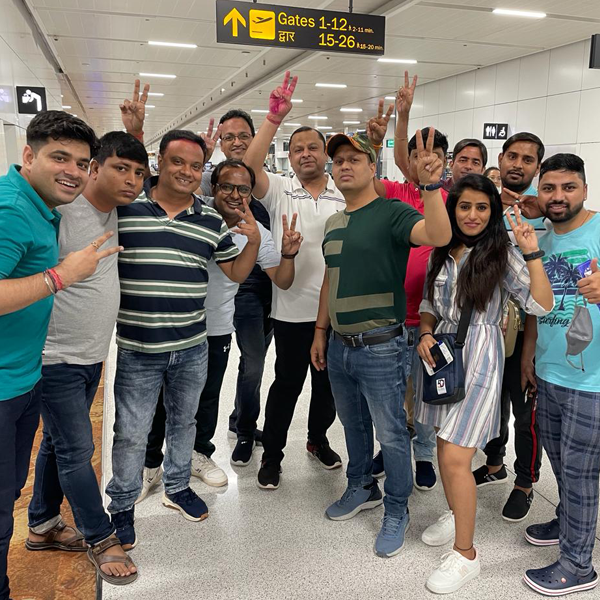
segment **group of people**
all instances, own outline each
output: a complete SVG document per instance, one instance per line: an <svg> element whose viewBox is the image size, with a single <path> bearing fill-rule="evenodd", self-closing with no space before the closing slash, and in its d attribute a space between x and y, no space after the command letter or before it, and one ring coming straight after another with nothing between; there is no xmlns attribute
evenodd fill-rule
<svg viewBox="0 0 600 600"><path fill-rule="evenodd" d="M409 116L417 80L407 78L397 94L394 160L406 178L404 183L376 178L376 167L394 105L385 112L383 100L364 133L324 135L309 126L296 129L288 141L292 179L262 170L272 139L291 109L297 78L288 74L270 95L268 114L257 133L247 112L231 109L204 135L173 129L160 140L157 177L150 177L143 130L148 85L120 106L126 132L109 132L99 140L85 122L60 110L41 113L30 122L21 166L13 165L0 180L0 452L0 600L8 600L7 554L13 526L13 506L26 480L33 441L42 412L43 430L29 512L28 549L86 552L103 580L118 585L133 583L139 573L127 551L136 546L135 506L163 481L162 502L192 522L206 519L208 507L189 485L192 474L213 487L227 485L227 473L212 460L220 394L234 331L241 358L228 435L236 440L230 463L246 468L257 445L264 446L256 483L265 491L279 488L288 429L309 370L312 378L306 451L328 471L342 466L341 458L330 446L326 433L338 414L344 429L348 459L346 492L324 511L329 520L345 520L383 503L385 513L373 549L380 557L393 557L404 549L412 487L427 491L437 486L434 452L449 509L421 532L423 542L434 547L454 543L425 584L433 593L451 593L480 574L480 558L474 543L477 487L508 481L504 463L511 406L515 418L516 480L501 515L513 523L528 517L544 446L558 484L560 504L552 521L528 526L525 539L533 545L559 545L558 561L547 567L527 570L524 581L545 596L593 589L599 581L592 565L600 468L600 367L593 357L600 351L600 216L586 209L587 188L583 160L569 153L545 159L543 142L533 134L520 131L505 142L496 167L487 170L488 151L479 139L460 140L453 149L450 180L442 180L449 148L446 136L430 127L408 137ZM89 414L116 324L115 423L107 514L91 461L94 447ZM454 404L432 405L425 396L423 372L435 369L440 336L456 332L463 313L470 317L464 344L464 398ZM268 392L263 431L257 428L265 355L275 337L275 379ZM218 142L226 158L211 172L203 171ZM65 524L59 511L65 495L73 511L75 527ZM486 453L486 465L472 472L472 458L479 447ZM510 326L519 329L508 357L504 339ZM377 480L385 476L383 497ZM374 457L374 435L381 447Z"/></svg>

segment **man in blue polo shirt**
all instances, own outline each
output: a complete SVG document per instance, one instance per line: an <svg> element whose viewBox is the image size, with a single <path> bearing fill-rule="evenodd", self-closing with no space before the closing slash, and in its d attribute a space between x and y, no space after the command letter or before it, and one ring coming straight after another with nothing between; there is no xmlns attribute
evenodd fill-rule
<svg viewBox="0 0 600 600"><path fill-rule="evenodd" d="M245 201L239 214L243 219L234 231L247 236L249 242L241 253L232 240L223 217L215 210L203 204L194 193L200 185L206 153L205 141L191 131L172 130L162 138L159 149L160 176L149 180L144 194L130 205L119 207L119 237L125 249L119 259L121 302L117 323L118 354L115 381L115 433L112 452L113 476L106 489L112 500L108 508L122 544L135 544L134 504L142 489L142 475L146 445L161 388L167 417L167 450L164 463L165 506L178 509L187 520L200 521L209 516L206 505L189 486L192 452L195 435L195 416L206 379L208 354L204 304L208 281L207 263L212 257L230 279L239 283L245 280L256 262L261 237L255 221Z"/></svg>
<svg viewBox="0 0 600 600"><path fill-rule="evenodd" d="M88 165L97 140L93 130L81 120L61 111L48 111L33 118L27 129L27 143L23 152L23 166L12 165L7 175L0 178L0 272L0 429L0 600L8 600L7 554L13 528L13 507L27 478L33 439L39 423L42 355L55 294L92 274L101 258L119 251L119 247L99 251L100 246L113 234L108 233L90 243L85 249L72 253L58 267L58 232L60 217L56 207L72 202L83 190L88 180Z"/></svg>

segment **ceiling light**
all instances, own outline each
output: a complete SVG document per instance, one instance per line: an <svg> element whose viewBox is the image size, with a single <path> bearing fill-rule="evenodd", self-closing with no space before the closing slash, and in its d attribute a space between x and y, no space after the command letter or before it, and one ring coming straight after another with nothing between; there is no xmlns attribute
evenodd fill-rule
<svg viewBox="0 0 600 600"><path fill-rule="evenodd" d="M388 58L380 57L382 58L377 58L378 62L389 63L411 64L417 64L417 61L413 59L404 59Z"/></svg>
<svg viewBox="0 0 600 600"><path fill-rule="evenodd" d="M139 76L144 77L148 77L167 78L172 79L176 78L176 75L172 74L167 74L149 73L141 72L140 71Z"/></svg>
<svg viewBox="0 0 600 600"><path fill-rule="evenodd" d="M309 119L318 120L327 120L328 118L327 116L311 115L308 116Z"/></svg>
<svg viewBox="0 0 600 600"><path fill-rule="evenodd" d="M69 105L62 105L62 109L70 109L73 108Z"/></svg>
<svg viewBox="0 0 600 600"><path fill-rule="evenodd" d="M345 88L348 86L345 84L325 83L317 83L316 82L315 87L328 88Z"/></svg>
<svg viewBox="0 0 600 600"><path fill-rule="evenodd" d="M73 114L72 116L77 117L78 115L77 114Z"/></svg>
<svg viewBox="0 0 600 600"><path fill-rule="evenodd" d="M385 100L396 100L396 97L394 96L385 96Z"/></svg>
<svg viewBox="0 0 600 600"><path fill-rule="evenodd" d="M342 112L362 112L363 110L362 108L344 107L339 109Z"/></svg>
<svg viewBox="0 0 600 600"><path fill-rule="evenodd" d="M183 48L197 48L197 44L177 43L166 42L156 41L149 41L148 43L149 45L160 46L176 47Z"/></svg>
<svg viewBox="0 0 600 600"><path fill-rule="evenodd" d="M61 98L65 97L63 96L65 95L61 94Z"/></svg>
<svg viewBox="0 0 600 600"><path fill-rule="evenodd" d="M155 108L155 105L147 104L146 103L145 108Z"/></svg>
<svg viewBox="0 0 600 600"><path fill-rule="evenodd" d="M164 93L160 93L150 92L149 91L148 96L153 96L160 97L164 96Z"/></svg>
<svg viewBox="0 0 600 600"><path fill-rule="evenodd" d="M295 123L288 122L284 123L284 126L289 126L298 127L302 126L301 123Z"/></svg>
<svg viewBox="0 0 600 600"><path fill-rule="evenodd" d="M265 113L265 114L269 112L267 109L252 109L251 112L256 113Z"/></svg>
<svg viewBox="0 0 600 600"><path fill-rule="evenodd" d="M303 101L303 99L296 98L292 98L292 103L302 103Z"/></svg>
<svg viewBox="0 0 600 600"><path fill-rule="evenodd" d="M359 124L362 122L358 121L343 121L343 124L350 125Z"/></svg>
<svg viewBox="0 0 600 600"><path fill-rule="evenodd" d="M330 126L318 126L315 128L320 129L326 130L330 130L333 128Z"/></svg>
<svg viewBox="0 0 600 600"><path fill-rule="evenodd" d="M546 13L540 12L505 9L496 8L492 12L495 14L507 16L516 16L520 17L541 19L546 17Z"/></svg>

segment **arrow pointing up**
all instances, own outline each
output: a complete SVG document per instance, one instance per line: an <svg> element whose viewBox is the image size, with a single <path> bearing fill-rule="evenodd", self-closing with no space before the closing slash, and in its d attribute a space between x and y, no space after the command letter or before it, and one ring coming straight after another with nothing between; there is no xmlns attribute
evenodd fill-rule
<svg viewBox="0 0 600 600"><path fill-rule="evenodd" d="M238 37L238 24L242 24L245 28L247 26L246 21L239 11L235 7L224 17L223 25L227 25L231 20L232 26L232 33L233 37Z"/></svg>

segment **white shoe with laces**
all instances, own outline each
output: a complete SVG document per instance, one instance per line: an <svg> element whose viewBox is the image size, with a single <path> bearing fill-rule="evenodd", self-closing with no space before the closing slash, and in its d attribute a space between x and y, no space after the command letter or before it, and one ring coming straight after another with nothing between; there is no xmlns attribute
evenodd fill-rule
<svg viewBox="0 0 600 600"><path fill-rule="evenodd" d="M475 548L475 558L471 561L456 551L452 550L442 556L440 566L431 574L426 583L426 587L432 592L438 594L446 594L454 592L461 588L464 584L478 576L480 573L480 566L479 555Z"/></svg>
<svg viewBox="0 0 600 600"><path fill-rule="evenodd" d="M162 479L163 472L163 468L160 466L156 468L148 468L144 467L143 472L143 481L142 490L138 498L136 499L135 504L142 502L148 495L152 488L156 487Z"/></svg>
<svg viewBox="0 0 600 600"><path fill-rule="evenodd" d="M196 477L200 478L205 484L215 487L222 487L228 483L228 478L226 474L212 459L201 453L193 451L192 460L191 474Z"/></svg>
<svg viewBox="0 0 600 600"><path fill-rule="evenodd" d="M453 512L450 510L444 512L438 520L433 524L426 528L422 535L422 541L429 546L441 546L453 540L455 535L455 522Z"/></svg>

